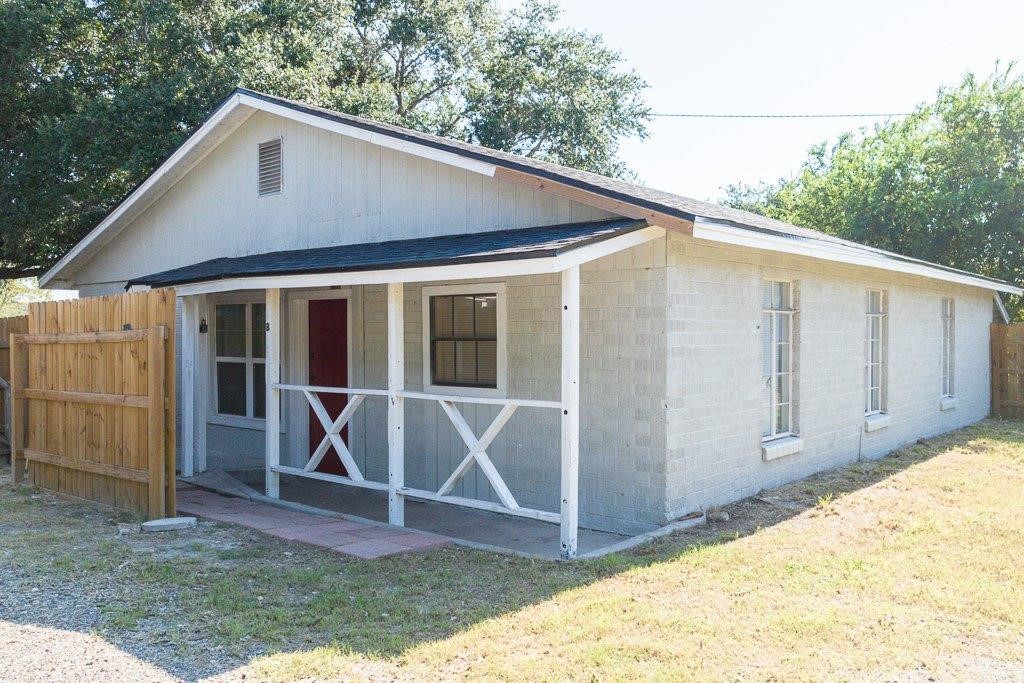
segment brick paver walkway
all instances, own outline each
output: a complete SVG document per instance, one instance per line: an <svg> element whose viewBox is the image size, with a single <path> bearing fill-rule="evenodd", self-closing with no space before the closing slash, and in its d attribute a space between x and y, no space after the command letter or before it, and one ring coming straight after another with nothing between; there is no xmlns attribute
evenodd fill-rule
<svg viewBox="0 0 1024 683"><path fill-rule="evenodd" d="M272 536L322 547L340 553L366 559L371 559L399 553L437 548L452 544L451 539L443 536L397 527L368 524L337 517L316 515L237 498L223 496L204 490L194 488L177 491L177 507L179 514L192 515L216 521L232 523L258 530Z"/></svg>

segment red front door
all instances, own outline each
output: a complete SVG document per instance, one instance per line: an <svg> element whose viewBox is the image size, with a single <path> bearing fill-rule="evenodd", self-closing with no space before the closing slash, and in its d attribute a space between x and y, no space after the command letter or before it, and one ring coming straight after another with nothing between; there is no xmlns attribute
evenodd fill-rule
<svg viewBox="0 0 1024 683"><path fill-rule="evenodd" d="M309 384L314 386L337 387L348 387L348 346L347 299L310 299L308 311L308 338ZM319 472L343 475L347 474L335 449L332 445L316 468ZM347 403L347 395L334 393L319 393L320 398L332 420L337 418ZM309 419L309 445L311 456L325 436L325 430L311 408ZM342 439L348 444L348 432L347 427L342 431Z"/></svg>

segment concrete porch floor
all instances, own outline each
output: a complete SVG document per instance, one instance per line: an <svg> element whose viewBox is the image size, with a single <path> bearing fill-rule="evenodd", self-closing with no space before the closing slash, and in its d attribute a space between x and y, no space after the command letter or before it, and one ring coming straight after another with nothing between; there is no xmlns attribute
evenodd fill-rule
<svg viewBox="0 0 1024 683"><path fill-rule="evenodd" d="M550 559L558 559L560 546L559 527L555 524L441 503L411 500L406 501L406 527L449 537L464 544L495 549L502 549L526 555ZM282 474L280 488L282 500L380 522L387 523L387 496L385 492L359 488ZM238 492L250 487L258 492L263 490L262 471L249 470L242 472L207 472L186 480L199 486L221 490L230 495L245 495ZM578 539L578 553L582 555L621 543L630 537L580 527ZM225 485L233 479L244 484L231 489Z"/></svg>
<svg viewBox="0 0 1024 683"><path fill-rule="evenodd" d="M502 548L530 555L553 559L559 558L560 542L560 529L555 524L441 503L407 499L405 513L407 527L450 537L462 541L482 545ZM281 475L281 495L282 499L387 523L387 496L385 492L352 487L309 479ZM627 536L580 528L578 539L578 551L581 555L624 541Z"/></svg>

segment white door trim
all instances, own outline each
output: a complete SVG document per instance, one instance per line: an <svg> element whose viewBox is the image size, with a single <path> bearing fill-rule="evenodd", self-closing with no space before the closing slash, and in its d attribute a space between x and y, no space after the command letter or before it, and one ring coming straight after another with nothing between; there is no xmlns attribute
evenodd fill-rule
<svg viewBox="0 0 1024 683"><path fill-rule="evenodd" d="M354 367L353 358L353 297L351 288L338 289L295 290L289 293L288 313L289 317L288 333L289 339L288 370L288 382L295 384L309 384L308 305L310 300L343 299L347 300L347 371L350 385L352 384ZM309 456L309 405L302 395L289 392L287 412L294 428L290 430L288 440L289 448L283 459L291 466L304 467ZM357 439L358 421L354 420L348 423L350 451Z"/></svg>

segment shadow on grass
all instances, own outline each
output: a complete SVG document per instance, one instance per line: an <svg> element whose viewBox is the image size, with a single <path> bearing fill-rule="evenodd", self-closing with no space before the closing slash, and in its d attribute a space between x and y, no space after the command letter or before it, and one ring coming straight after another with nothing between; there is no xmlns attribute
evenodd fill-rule
<svg viewBox="0 0 1024 683"><path fill-rule="evenodd" d="M902 449L887 457L830 470L727 506L729 521L692 528L638 548L595 560L564 563L519 558L459 548L366 561L352 560L229 525L202 524L197 531L156 537L122 533L111 513L5 485L0 496L0 537L14 582L0 599L0 618L12 622L99 632L110 643L177 676L211 675L233 669L255 657L276 652L299 652L325 645L376 658L393 658L420 644L449 637L480 622L548 600L563 591L587 585L622 572L672 560L714 544L727 543L878 482L954 447L970 447L980 436L1018 445L1024 442L1021 423L994 420ZM36 603L24 599L27 590Z"/></svg>

